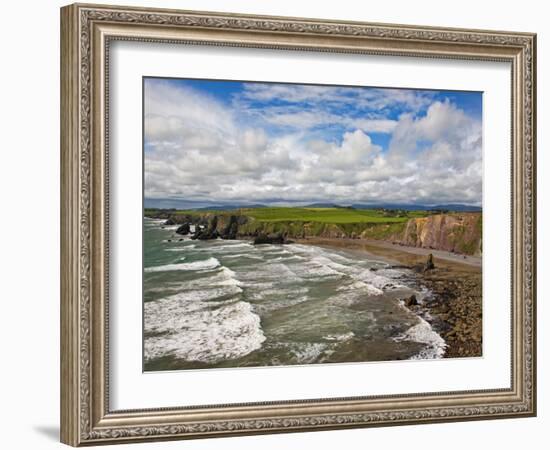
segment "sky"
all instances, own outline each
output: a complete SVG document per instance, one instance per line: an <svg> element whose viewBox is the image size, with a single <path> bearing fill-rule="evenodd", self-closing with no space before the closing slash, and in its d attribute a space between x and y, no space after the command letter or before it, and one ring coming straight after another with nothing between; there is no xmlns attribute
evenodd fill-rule
<svg viewBox="0 0 550 450"><path fill-rule="evenodd" d="M390 203L431 205L457 203L482 206L482 92L470 92L230 81L151 78L144 78L144 195L146 205L173 207L185 203L191 206L234 204L299 205L318 202L336 203L340 205Z"/></svg>

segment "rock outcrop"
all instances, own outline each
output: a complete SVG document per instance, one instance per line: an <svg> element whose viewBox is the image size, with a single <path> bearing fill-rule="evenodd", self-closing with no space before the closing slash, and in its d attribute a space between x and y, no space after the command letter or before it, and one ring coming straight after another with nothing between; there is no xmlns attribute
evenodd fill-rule
<svg viewBox="0 0 550 450"><path fill-rule="evenodd" d="M435 265L433 261L433 255L430 253L424 266L424 271L426 271L433 270L435 267Z"/></svg>
<svg viewBox="0 0 550 450"><path fill-rule="evenodd" d="M254 239L253 243L254 245L265 244L283 244L287 243L285 236L280 233L277 233L273 234L265 235L267 234L261 234Z"/></svg>
<svg viewBox="0 0 550 450"><path fill-rule="evenodd" d="M187 222L177 228L176 233L182 235L188 235L190 232L190 224Z"/></svg>
<svg viewBox="0 0 550 450"><path fill-rule="evenodd" d="M418 247L441 250L477 256L480 256L482 252L482 218L480 213L461 213L459 214L441 214L420 218L410 219L407 223L403 232L400 236L395 236L394 242L404 245Z"/></svg>

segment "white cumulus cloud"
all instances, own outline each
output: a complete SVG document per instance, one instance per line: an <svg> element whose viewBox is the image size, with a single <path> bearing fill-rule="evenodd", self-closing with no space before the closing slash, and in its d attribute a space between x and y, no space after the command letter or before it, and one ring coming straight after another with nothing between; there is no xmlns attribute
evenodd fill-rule
<svg viewBox="0 0 550 450"><path fill-rule="evenodd" d="M450 101L434 100L432 94L414 90L370 89L269 84L244 84L244 91L235 95L231 101L223 102L203 91L161 80L147 80L145 87L145 198L240 202L299 201L440 203L455 202L480 204L482 190L482 130L480 120L472 117ZM372 133L388 135L386 146L376 144ZM396 119L383 112L391 106L404 112ZM353 102L353 112L338 114L338 107ZM356 113L361 104L366 109L364 114ZM323 133L326 127L335 127L330 134Z"/></svg>

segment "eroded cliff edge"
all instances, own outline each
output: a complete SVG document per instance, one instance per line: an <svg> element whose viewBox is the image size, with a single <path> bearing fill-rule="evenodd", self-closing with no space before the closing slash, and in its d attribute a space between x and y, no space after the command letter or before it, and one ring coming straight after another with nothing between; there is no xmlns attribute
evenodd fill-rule
<svg viewBox="0 0 550 450"><path fill-rule="evenodd" d="M481 256L482 252L482 217L481 213L462 213L460 214L447 214L433 215L428 217L411 219L406 223L405 228L402 233L396 235L394 241L403 245L441 250L476 256Z"/></svg>
<svg viewBox="0 0 550 450"><path fill-rule="evenodd" d="M196 239L234 239L239 238L248 239L263 236L282 237L286 239L327 238L371 239L385 241L400 245L447 251L467 255L482 256L482 214L478 212L469 212L434 214L410 219L400 223L329 223L301 221L263 221L235 211L205 212L172 212L165 210L146 210L146 217L166 219L166 225L193 225L195 231L191 233L188 226L181 228L189 233Z"/></svg>

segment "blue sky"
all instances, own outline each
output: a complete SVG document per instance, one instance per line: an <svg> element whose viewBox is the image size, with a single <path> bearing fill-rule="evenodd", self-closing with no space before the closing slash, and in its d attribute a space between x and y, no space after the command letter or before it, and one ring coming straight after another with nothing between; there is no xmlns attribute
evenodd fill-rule
<svg viewBox="0 0 550 450"><path fill-rule="evenodd" d="M343 204L395 202L432 204L453 202L481 205L482 141L482 93L453 91L310 85L211 80L144 78L145 196L147 201L174 200L222 203L270 203L274 197L287 204L327 201Z"/></svg>

